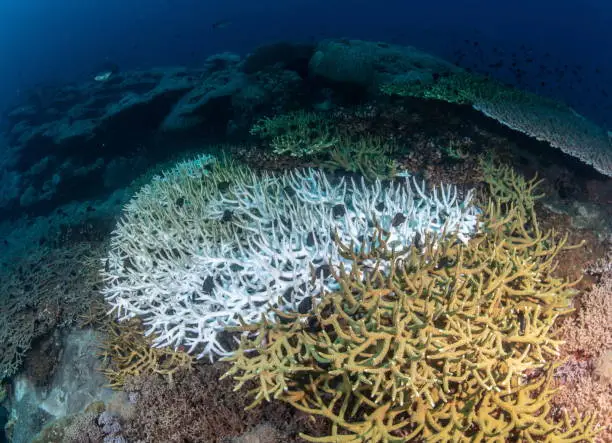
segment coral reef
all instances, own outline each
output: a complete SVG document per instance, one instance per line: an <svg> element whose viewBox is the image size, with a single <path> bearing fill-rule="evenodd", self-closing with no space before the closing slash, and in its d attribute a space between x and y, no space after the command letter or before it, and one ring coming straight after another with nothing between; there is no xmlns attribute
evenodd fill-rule
<svg viewBox="0 0 612 443"><path fill-rule="evenodd" d="M412 47L356 40L332 39L312 44L277 43L260 48L243 58L235 54L224 53L212 55L197 67L173 67L131 71L107 70L108 78L98 82L94 77L77 84L39 86L22 94L23 100L5 112L3 130L9 145L0 149L0 217L12 212L47 214L60 204L75 200L84 201L116 190L152 165L180 152L188 152L201 143L218 143L221 138L234 144L245 139L254 122L256 127L269 116L299 115L303 109L324 111L328 117L344 107L359 104L370 106L407 105L417 117L431 104L423 97L470 105L483 114L437 102L439 114L452 114L468 127L486 115L521 133L543 140L609 175L612 146L607 133L563 104L525 93L468 73L455 65ZM301 127L299 133L307 138L279 135L271 145L273 151L297 157L326 150L333 138L326 140L322 131L311 143L314 130ZM380 89L388 93L411 96L407 100L388 99ZM464 154L450 149L450 157Z"/></svg>
<svg viewBox="0 0 612 443"><path fill-rule="evenodd" d="M452 103L467 104L491 118L514 130L524 133L538 140L544 141L568 154L573 156L592 166L604 175L612 176L612 136L605 130L578 113L565 104L524 91L510 87L489 78L462 71L439 76L434 80L422 82L407 81L401 78L396 79L381 86L381 90L387 94L440 100Z"/></svg>
<svg viewBox="0 0 612 443"><path fill-rule="evenodd" d="M558 317L569 313L574 283L553 277L555 257L568 245L552 232L540 232L534 212L494 197L483 214L483 230L466 244L451 239L439 244L426 238L421 245L409 245L407 253L400 255L382 246L359 254L346 245L340 248L353 265L331 269L340 289L325 294L310 314L278 312L278 320L265 320L256 325L243 324L239 329L250 334L243 334L239 350L227 359L233 366L224 376L236 378L238 390L247 382L255 382L253 407L266 400L279 399L306 413L327 418L333 426L329 438L303 437L310 441L410 441L417 438L429 441L492 441L523 440L568 441L591 440L596 433L592 418L564 416L560 423L549 419L553 362L558 355L561 342L552 337L549 331ZM522 181L521 189L529 189L531 185Z"/></svg>
<svg viewBox="0 0 612 443"><path fill-rule="evenodd" d="M143 188L126 207L125 214L114 233L109 254L102 272L105 282L103 293L120 321L139 315L143 320L147 334L155 333L154 346L184 346L185 351L214 359L217 355L227 355L230 349L224 333L225 326L237 325L238 321L255 322L276 307L288 311L307 311L311 300L331 278L327 271L328 263L339 264L341 258L333 240L334 233L346 243L353 243L356 250L367 247L378 226L385 229L384 239L390 246L410 243L416 238L454 233L465 242L477 228L477 211L471 203L471 192L460 195L454 187L447 186L427 191L424 185L404 178L385 183L379 180L369 183L341 178L334 180L317 169L298 170L282 174L256 173L248 169L203 156L178 164L175 168ZM310 282L312 268L324 278L314 286Z"/></svg>
<svg viewBox="0 0 612 443"><path fill-rule="evenodd" d="M244 57L228 53L214 55L198 66L123 72L112 66L82 84L42 86L20 93L24 101L5 112L0 141L0 422L6 422L15 443L28 441L48 422L36 441L265 442L322 441L612 441L611 325L612 253L578 283L584 264L602 254L612 227L612 142L609 134L565 105L472 74L420 50L383 43L338 39L303 45L269 44ZM104 401L118 391L124 400L78 413L94 399ZM103 371L96 371L100 330L107 335L102 341ZM125 206L108 250L104 242ZM224 157L238 151L250 168ZM490 159L514 164L530 180ZM230 359L207 366L195 358ZM543 183L537 177L546 178L546 200L537 194ZM79 318L87 330L71 330ZM568 247L586 238L585 248ZM104 374L115 391L104 388Z"/></svg>

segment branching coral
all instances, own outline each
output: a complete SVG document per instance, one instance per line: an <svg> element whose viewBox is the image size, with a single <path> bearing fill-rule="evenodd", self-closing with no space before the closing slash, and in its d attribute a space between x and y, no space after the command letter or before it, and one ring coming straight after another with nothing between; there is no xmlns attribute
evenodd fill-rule
<svg viewBox="0 0 612 443"><path fill-rule="evenodd" d="M600 437L601 441L612 441L612 298L612 270L611 266L612 250L602 263L590 271L599 275L598 280L590 291L582 295L577 315L563 321L558 331L560 336L565 342L562 348L562 354L566 359L555 373L558 390L552 401L557 413L575 408L593 414L603 427Z"/></svg>
<svg viewBox="0 0 612 443"><path fill-rule="evenodd" d="M329 151L329 160L323 162L322 166L334 170L341 170L349 172L358 173L367 178L373 180L375 179L390 178L394 176L397 168L395 162L388 156L395 150L395 146L391 143L385 141L379 137L365 136L357 140L351 140L347 135L339 138L338 144Z"/></svg>
<svg viewBox="0 0 612 443"><path fill-rule="evenodd" d="M109 386L119 390L124 384L127 377L134 376L145 376L155 374L162 375L170 380L177 371L191 369L194 358L183 351L166 348L152 348L153 337L144 337L141 323L136 318L126 322L119 323L109 320L103 328L106 336L101 346L101 355L104 365L102 371L109 381Z"/></svg>
<svg viewBox="0 0 612 443"><path fill-rule="evenodd" d="M388 178L395 175L395 165L389 155L395 150L394 144L369 134L364 134L360 137L355 138L331 116L327 116L321 113L299 111L292 113L279 115L272 118L264 118L257 122L251 129L251 134L257 135L264 140L268 141L276 154L286 154L296 157L315 157L317 161L321 161L322 166L329 169L358 173L369 179Z"/></svg>
<svg viewBox="0 0 612 443"><path fill-rule="evenodd" d="M516 211L520 211L520 216L530 220L535 219L535 204L537 200L543 197L543 194L537 194L536 190L542 181L536 176L527 181L512 168L507 165L496 163L492 158L481 157L479 161L483 176L483 180L487 186L485 199L492 197L504 208L508 208L511 204Z"/></svg>
<svg viewBox="0 0 612 443"><path fill-rule="evenodd" d="M285 311L308 311L311 297L334 282L327 270L329 263L336 264L343 260L333 240L334 231L345 244L353 242L355 251L367 249L379 226L385 231L384 239L390 246L410 244L415 238L456 234L463 242L469 239L477 227L477 210L471 203L471 192L461 197L453 186L447 186L427 191L424 185L404 178L392 182L332 179L319 170L310 169L278 174L257 174L248 169L219 163L208 157L192 161L180 163L176 168L143 188L128 205L123 219L115 231L103 272L106 284L103 292L113 311L122 321L137 316L143 319L147 334L156 334L155 346L185 346L186 351L213 359L230 351L222 336L225 326L237 325L239 315L247 322L256 322L275 307ZM324 279L315 284L309 280L311 267Z"/></svg>
<svg viewBox="0 0 612 443"><path fill-rule="evenodd" d="M580 357L597 357L602 353L608 350L612 350L612 270L603 273L592 289L581 297L581 306L577 316L564 321L560 330L561 337L565 342L564 349L565 353Z"/></svg>
<svg viewBox="0 0 612 443"><path fill-rule="evenodd" d="M258 384L253 405L276 397L307 413L326 417L333 423L330 437L321 438L304 437L311 441L382 442L423 440L430 441L505 441L514 439L562 442L590 440L595 432L591 418L579 418L555 424L547 418L552 360L558 356L560 342L548 334L557 317L568 313L573 283L553 277L556 255L567 246L566 239L539 229L536 218L526 219L526 210L495 198L490 202L483 217L484 229L466 244L449 240L438 244L427 237L421 245L411 245L401 257L385 248L384 242L367 252L355 253L350 244L339 247L352 267L340 266L332 271L340 289L326 294L316 306L314 314L288 314L279 312L277 321L266 320L257 325L244 325L240 349L228 359L233 365L226 375L235 377L238 389L251 380Z"/></svg>
<svg viewBox="0 0 612 443"><path fill-rule="evenodd" d="M100 279L97 271L97 261L101 253L101 243L78 242L74 244L53 248L43 246L23 257L16 257L10 264L3 266L0 272L0 380L12 376L20 367L34 340L46 335L55 328L71 325L86 308L98 295Z"/></svg>
<svg viewBox="0 0 612 443"><path fill-rule="evenodd" d="M284 154L299 157L309 156L324 153L337 143L338 138L331 122L325 115L319 113L300 111L284 114L270 118L260 119L251 129L251 134L260 136L262 139L269 140L275 154Z"/></svg>
<svg viewBox="0 0 612 443"><path fill-rule="evenodd" d="M293 443L304 442L297 435L299 430L308 429L312 434L325 435L322 420L315 422L305 419L304 415L287 405L279 403L261 405L261 407L244 411L250 400L239 392L232 392L231 380L219 381L219 377L227 369L227 365L218 363L213 365L197 365L192 371L177 374L172 383L163 377L151 375L129 378L125 387L126 391L135 402L133 409L125 419L124 434L128 441L148 443L227 442L243 433L256 430L261 423L269 423L284 434L284 438L272 441L280 443ZM252 439L248 442L262 442Z"/></svg>

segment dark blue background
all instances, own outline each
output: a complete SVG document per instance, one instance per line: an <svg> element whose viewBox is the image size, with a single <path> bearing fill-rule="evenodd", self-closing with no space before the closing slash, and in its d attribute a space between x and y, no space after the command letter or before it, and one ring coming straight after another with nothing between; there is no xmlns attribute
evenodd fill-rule
<svg viewBox="0 0 612 443"><path fill-rule="evenodd" d="M345 37L380 40L417 46L440 55L453 61L458 51L465 54L461 65L493 74L507 81L515 81L515 76L507 70L512 52L519 61L518 67L525 69L524 82L533 91L563 99L598 122L612 128L612 2L600 0L516 0L509 2L490 0L428 0L419 2L394 0L255 0L0 0L0 58L2 65L0 88L0 109L4 107L35 83L78 80L88 75L105 60L117 63L122 69L145 68L157 65L198 64L210 53L226 51L244 53L263 43L279 40L314 40L326 37ZM226 28L213 29L212 24L220 20L232 21ZM541 64L555 73L543 75L537 67ZM505 67L499 69L488 68L502 59Z"/></svg>

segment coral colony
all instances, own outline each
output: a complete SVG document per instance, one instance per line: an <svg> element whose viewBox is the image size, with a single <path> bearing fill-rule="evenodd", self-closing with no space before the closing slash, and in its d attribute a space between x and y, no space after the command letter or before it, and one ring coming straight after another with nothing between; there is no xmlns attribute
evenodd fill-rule
<svg viewBox="0 0 612 443"><path fill-rule="evenodd" d="M159 346L185 347L187 351L211 358L229 353L218 337L226 327L239 325L239 320L251 324L276 308L286 311L300 311L337 285L328 270L341 264L350 267L351 263L342 257L337 244L350 244L356 253L368 253L375 237L392 249L403 250L417 238L440 237L454 234L464 244L476 230L478 209L472 204L472 192L460 199L454 186L447 186L427 192L423 184L403 178L387 183L340 178L334 182L320 170L310 169L281 174L257 174L245 168L221 164L209 156L183 163L143 188L128 205L123 218L113 236L112 248L103 272L106 283L104 295L119 319L142 316L148 331L156 335L155 344Z"/></svg>

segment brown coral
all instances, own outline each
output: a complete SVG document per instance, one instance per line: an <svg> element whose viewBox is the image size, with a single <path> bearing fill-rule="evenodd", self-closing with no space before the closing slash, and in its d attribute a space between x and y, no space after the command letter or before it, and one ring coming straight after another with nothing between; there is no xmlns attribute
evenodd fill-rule
<svg viewBox="0 0 612 443"><path fill-rule="evenodd" d="M581 306L576 317L565 320L561 328L561 335L565 343L564 350L567 354L582 355L590 357L598 357L601 353L612 349L612 272L607 272L600 278L600 282L594 286L592 290L584 294L580 300Z"/></svg>
<svg viewBox="0 0 612 443"><path fill-rule="evenodd" d="M143 443L159 443L188 442L201 443L225 442L257 429L260 424L268 423L282 435L286 437L281 443L290 443L300 441L297 437L298 430L306 430L316 435L322 435L322 421L308 422L301 414L282 404L268 404L248 411L244 411L250 400L241 393L232 391L232 383L228 380L219 382L219 378L228 368L226 364L217 363L213 365L198 365L193 371L177 373L172 382L157 375L133 377L127 381L125 389L136 402L130 417L126 422L124 434L129 441L139 441Z"/></svg>
<svg viewBox="0 0 612 443"><path fill-rule="evenodd" d="M89 409L81 413L69 415L47 423L39 433L33 438L32 443L68 443L99 442L104 440L104 434L100 426L98 426L97 419L102 410Z"/></svg>
<svg viewBox="0 0 612 443"><path fill-rule="evenodd" d="M45 336L55 329L73 324L77 317L82 314L91 301L100 296L98 292L99 277L97 260L101 253L101 243L80 242L53 248L41 247L25 256L14 259L13 263L0 270L0 379L13 375L20 367L25 356L35 339Z"/></svg>
<svg viewBox="0 0 612 443"><path fill-rule="evenodd" d="M177 371L191 369L194 361L193 357L185 352L168 348L158 348L152 347L153 338L144 336L141 322L138 318L119 323L109 319L102 330L107 334L101 346L101 354L104 366L102 371L109 381L109 386L116 389L121 388L124 384L127 377L133 376L157 374L167 377L170 381Z"/></svg>
<svg viewBox="0 0 612 443"><path fill-rule="evenodd" d="M593 271L601 274L599 280L590 292L583 295L577 315L567 319L562 323L559 333L565 343L562 350L566 360L555 373L558 390L553 400L557 414L577 409L594 415L603 427L600 437L601 441L612 442L612 384L610 355L612 355L612 268L609 260L599 266Z"/></svg>

